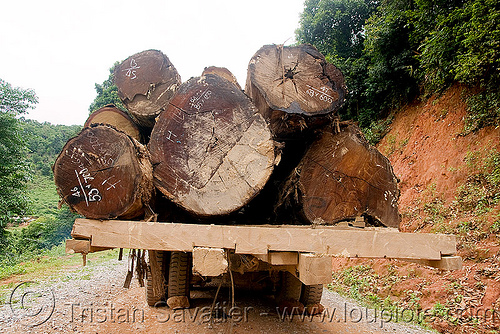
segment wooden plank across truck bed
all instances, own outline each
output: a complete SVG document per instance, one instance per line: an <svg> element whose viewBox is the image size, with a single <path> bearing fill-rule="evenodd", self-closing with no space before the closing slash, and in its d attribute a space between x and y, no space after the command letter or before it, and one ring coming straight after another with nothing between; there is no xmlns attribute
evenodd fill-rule
<svg viewBox="0 0 500 334"><path fill-rule="evenodd" d="M420 233L403 233L391 228L363 228L331 226L306 226L284 225L275 226L267 225L205 225L133 221L76 219L72 231L73 240L68 240L66 250L83 253L104 248L118 248L160 250L192 252L194 248L202 247L233 250L238 254L250 254L262 259L271 259L271 254L276 259L276 252L291 252L317 257L345 257L388 258L405 260L444 269L460 269L462 259L456 255L456 238L452 235ZM82 239L88 242L88 250L82 249L80 244Z"/></svg>

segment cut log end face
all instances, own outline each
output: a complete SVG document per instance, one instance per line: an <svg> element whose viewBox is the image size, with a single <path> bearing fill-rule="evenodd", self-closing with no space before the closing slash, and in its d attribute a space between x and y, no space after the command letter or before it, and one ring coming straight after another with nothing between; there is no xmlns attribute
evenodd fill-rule
<svg viewBox="0 0 500 334"><path fill-rule="evenodd" d="M311 146L301 162L299 183L303 213L310 222L334 223L344 220L353 219L364 214L372 217L379 221L382 225L390 227L399 227L399 216L397 203L399 196L397 181L389 161L377 150L368 144L359 130L353 126L349 127L336 135L326 131L320 139Z"/></svg>
<svg viewBox="0 0 500 334"><path fill-rule="evenodd" d="M141 214L143 202L148 200L152 190L152 169L144 149L136 142L125 134L110 127L100 125L83 129L79 135L69 140L56 160L54 167L54 176L56 185L63 202L67 203L74 211L86 217L95 219L124 218L132 218Z"/></svg>
<svg viewBox="0 0 500 334"><path fill-rule="evenodd" d="M311 116L329 113L337 110L344 102L346 91L343 77L338 69L333 65L327 64L325 59L312 45L304 45L289 47L278 45L265 45L254 55L249 64L248 73L251 84L255 86L266 100L271 110L279 110L289 113Z"/></svg>
<svg viewBox="0 0 500 334"><path fill-rule="evenodd" d="M114 75L114 79L115 83L118 88L118 94L131 114L140 125L151 128L154 124L154 120L166 106L180 84L181 80L177 71L166 55L159 51L155 50L147 50L134 55L128 58L115 68Z"/></svg>
<svg viewBox="0 0 500 334"><path fill-rule="evenodd" d="M258 193L267 181L274 167L274 143L266 123L261 115L257 113L248 97L234 84L216 75L208 74L198 78L192 78L181 86L171 101L166 111L160 115L152 133L149 146L152 158L155 185L172 200L189 211L202 216L227 214L240 208Z"/></svg>

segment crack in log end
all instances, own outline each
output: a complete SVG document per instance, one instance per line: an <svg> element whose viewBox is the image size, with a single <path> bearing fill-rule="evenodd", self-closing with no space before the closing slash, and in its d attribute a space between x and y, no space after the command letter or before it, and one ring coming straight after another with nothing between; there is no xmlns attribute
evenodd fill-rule
<svg viewBox="0 0 500 334"><path fill-rule="evenodd" d="M287 69L285 74L285 78L289 79L293 79L295 74L294 71L294 69Z"/></svg>
<svg viewBox="0 0 500 334"><path fill-rule="evenodd" d="M234 142L231 147L224 154L224 150L231 144L231 141L220 142L218 146L220 151L223 155L219 157L218 164L211 167L212 171L210 176L209 176L204 184L197 187L199 189L206 187L208 183L212 180L214 176L220 169L222 165L228 158L231 153L238 145L243 146L247 146L251 147L251 143L247 142L241 143L246 134L251 128L253 126L255 127L254 123L256 119L255 117L262 118L259 114L255 114L253 119L248 125L246 122L240 123L235 124L232 128L226 130L225 132L230 133L237 133L239 137L233 138ZM210 160L213 161L213 151L212 154L205 154L204 157L196 171L195 171L193 167L193 172L192 176L190 180L194 186L194 177L199 175L201 169L206 166L206 160ZM259 140L263 141L266 136L261 136ZM212 138L218 138L213 134ZM262 153L256 150L259 154L263 154ZM246 157L242 157L243 160ZM270 140L270 136L268 139ZM274 153L274 146L273 151Z"/></svg>
<svg viewBox="0 0 500 334"><path fill-rule="evenodd" d="M259 193L260 189L264 186L274 167L274 145L266 144L262 139L263 133L254 133L258 123L254 121L251 127L245 132L242 138L228 151L219 167L208 181L203 188L198 189L191 187L190 196L197 197L196 204L203 209L203 215L211 215L216 211L220 214L224 214L232 212L247 203ZM211 200L202 206L199 202L203 202L205 196L212 196ZM189 200L185 197L184 202ZM214 208L213 202L217 203ZM262 118L259 114L257 117Z"/></svg>
<svg viewBox="0 0 500 334"><path fill-rule="evenodd" d="M371 218L371 226L380 226L397 227L399 223L399 217L397 203L398 196L397 181L389 162L383 155L374 148L368 145L364 137L358 136L358 128L350 124L340 132L335 134L328 130L324 131L317 141L311 146L304 155L299 165L301 172L293 188L300 191L298 198L293 198L293 202L297 207L303 218L312 223L315 219L320 218L331 224L339 221L352 219L356 216L363 215ZM281 193L286 196L280 203L284 203L293 194L294 189ZM290 174L289 179L295 177Z"/></svg>
<svg viewBox="0 0 500 334"><path fill-rule="evenodd" d="M153 163L165 160L164 164L155 165L155 173L162 176L161 180L157 178L156 183L164 182L163 188L167 188L174 196L168 198L192 214L200 216L223 215L239 209L249 201L259 191L258 186L264 186L275 164L274 144L267 124L258 112L250 99L230 81L215 74L208 73L198 78L193 78L182 84L169 104L167 109L158 120L157 125L151 136L150 147L153 157ZM178 144L161 137L161 128L165 128L178 136L183 136L182 142ZM258 156L263 151L258 146L266 146L260 142L268 140L270 147L262 157ZM176 171L168 170L167 165ZM255 122L259 117L262 122ZM174 175L181 176L174 179Z"/></svg>
<svg viewBox="0 0 500 334"><path fill-rule="evenodd" d="M214 149L217 145L218 140L219 140L215 134L215 131L216 121L214 112L212 110L212 119L214 126L213 124L212 130L211 137L208 141L207 146L205 150L206 153L208 153Z"/></svg>
<svg viewBox="0 0 500 334"><path fill-rule="evenodd" d="M147 128L153 128L155 119L158 115L159 111L163 110L175 91L177 86L181 84L181 80L179 74L166 55L157 50L147 50L142 52L132 55L116 67L114 71L114 82L118 89L118 94L133 119L141 126Z"/></svg>

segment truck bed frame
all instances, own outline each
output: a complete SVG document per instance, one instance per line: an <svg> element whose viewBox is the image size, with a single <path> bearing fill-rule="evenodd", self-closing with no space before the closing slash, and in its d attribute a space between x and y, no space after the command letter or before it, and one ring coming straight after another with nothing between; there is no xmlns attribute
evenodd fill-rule
<svg viewBox="0 0 500 334"><path fill-rule="evenodd" d="M452 235L425 233L404 233L392 228L356 227L346 223L335 226L259 225L207 225L115 220L105 221L86 219L76 219L71 234L73 238L66 241L66 251L70 253L79 253L86 254L106 249L117 248L193 252L193 269L202 275L215 276L227 270L228 266L223 260L225 252L250 255L269 265L289 271L305 285L323 284L331 282L332 257L400 259L445 270L461 269L462 260L456 253L456 238ZM209 258L215 260L220 259L222 265L216 266L203 264Z"/></svg>

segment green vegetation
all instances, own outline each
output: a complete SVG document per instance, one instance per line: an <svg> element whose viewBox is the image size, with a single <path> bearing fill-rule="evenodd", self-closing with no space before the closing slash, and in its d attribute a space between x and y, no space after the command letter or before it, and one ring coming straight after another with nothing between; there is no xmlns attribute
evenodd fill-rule
<svg viewBox="0 0 500 334"><path fill-rule="evenodd" d="M0 277L13 274L19 274L33 258L39 260L45 256L57 254L63 248L60 243L69 236L75 216L67 207L57 208L59 198L53 181L52 166L57 156L68 139L77 134L81 127L75 126L54 125L16 117L22 114L36 103L36 96L34 92L11 87L8 83L0 81L0 192L0 213L2 242L0 246Z"/></svg>
<svg viewBox="0 0 500 334"><path fill-rule="evenodd" d="M382 137L388 124L384 119L396 108L414 99L422 91L426 94L439 93L456 82L469 86L468 103L468 117L464 132L468 133L485 126L500 124L500 74L498 70L500 61L500 4L493 0L412 0L381 1L361 0L307 0L296 35L299 43L312 43L333 63L343 71L350 91L345 107L340 111L341 118L357 120L373 144Z"/></svg>
<svg viewBox="0 0 500 334"><path fill-rule="evenodd" d="M469 212L473 212L477 215L487 212L500 201L500 153L495 150L487 152L470 152L465 159L466 165L470 172L469 176L466 181L458 190L457 200L460 210Z"/></svg>
<svg viewBox="0 0 500 334"><path fill-rule="evenodd" d="M28 213L34 217L38 217L57 214L58 210L57 205L58 205L59 197L57 193L55 184L51 176L35 175L28 186L28 196L30 204Z"/></svg>
<svg viewBox="0 0 500 334"><path fill-rule="evenodd" d="M26 138L26 163L30 168L30 181L27 187L27 207L25 213L28 224L25 224L21 221L11 223L10 227L4 230L4 243L0 250L0 276L9 274L18 274L19 267L24 269L27 265L19 265L44 256L51 256L58 254L58 249L65 248L60 244L70 235L72 224L77 216L69 211L69 208L65 206L58 210L58 203L59 199L53 179L51 168L57 156L68 139L75 135L80 130L81 126L70 126L56 125L21 119L21 124L24 138Z"/></svg>
<svg viewBox="0 0 500 334"><path fill-rule="evenodd" d="M21 124L17 117L25 113L28 109L33 108L38 101L34 91L14 87L0 78L0 248L5 242L3 235L3 229L10 223L16 220L16 218L24 215L28 207L28 201L26 195L26 186L29 179L29 168L25 158L26 148L22 130Z"/></svg>
<svg viewBox="0 0 500 334"><path fill-rule="evenodd" d="M357 266L351 266L341 271L333 273L332 283L328 284L328 289L335 292L361 302L364 306L378 310L381 317L383 311L384 317L391 317L391 321L402 321L406 323L413 323L425 327L427 326L421 313L421 307L417 291L404 291L399 301L392 300L389 295L394 286L404 278L400 277L394 270L391 264L387 266L387 273L381 276L375 273L372 267L368 265L359 265Z"/></svg>

